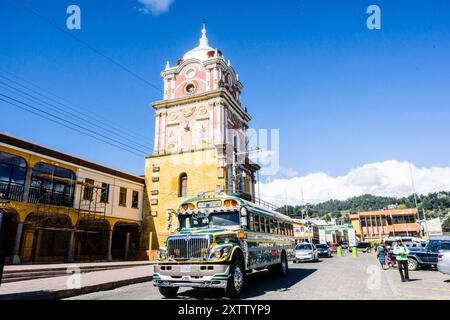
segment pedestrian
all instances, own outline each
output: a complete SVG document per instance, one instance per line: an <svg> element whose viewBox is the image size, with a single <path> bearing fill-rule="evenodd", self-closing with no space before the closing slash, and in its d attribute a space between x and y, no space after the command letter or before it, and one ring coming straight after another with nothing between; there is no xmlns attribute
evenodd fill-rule
<svg viewBox="0 0 450 320"><path fill-rule="evenodd" d="M385 263L388 269L395 266L395 262L391 259L391 255L390 248L387 248L389 247L385 245Z"/></svg>
<svg viewBox="0 0 450 320"><path fill-rule="evenodd" d="M399 271L401 276L402 282L409 281L408 264L408 258L409 250L402 242L402 240L398 239L396 244L394 247L394 252L398 266Z"/></svg>
<svg viewBox="0 0 450 320"><path fill-rule="evenodd" d="M383 270L385 270L386 261L385 257L386 255L386 251L384 242L382 241L378 247L376 252L378 260L380 263Z"/></svg>

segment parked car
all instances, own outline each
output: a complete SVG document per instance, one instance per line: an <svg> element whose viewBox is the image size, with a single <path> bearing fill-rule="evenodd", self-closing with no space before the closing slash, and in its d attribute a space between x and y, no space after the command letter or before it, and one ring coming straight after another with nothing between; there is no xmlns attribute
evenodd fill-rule
<svg viewBox="0 0 450 320"><path fill-rule="evenodd" d="M349 243L346 241L342 241L341 246L342 249L345 250L349 248Z"/></svg>
<svg viewBox="0 0 450 320"><path fill-rule="evenodd" d="M409 248L410 253L408 255L408 269L412 271L416 270L420 268L433 266L437 266L438 262L438 258L440 251L447 247L450 243L450 237L441 237L431 238L428 242L425 248L420 247L416 248Z"/></svg>
<svg viewBox="0 0 450 320"><path fill-rule="evenodd" d="M370 253L371 251L371 244L368 242L358 242L356 245L357 250L360 251ZM349 252L351 252L352 251L352 247L349 247Z"/></svg>
<svg viewBox="0 0 450 320"><path fill-rule="evenodd" d="M437 267L438 271L439 271L444 274L450 275L450 244L446 243L444 243L443 247L442 245L443 250L440 251L438 255L438 262Z"/></svg>
<svg viewBox="0 0 450 320"><path fill-rule="evenodd" d="M306 261L318 261L318 251L314 244L306 243L300 243L302 244L298 244L295 248L295 254L294 263Z"/></svg>
<svg viewBox="0 0 450 320"><path fill-rule="evenodd" d="M337 243L331 243L329 246L329 248L332 253L336 253L339 246L339 244Z"/></svg>
<svg viewBox="0 0 450 320"><path fill-rule="evenodd" d="M318 256L321 257L321 256L328 257L332 257L332 255L331 251L328 246L329 245L323 244L318 244L317 243L316 248L318 252Z"/></svg>

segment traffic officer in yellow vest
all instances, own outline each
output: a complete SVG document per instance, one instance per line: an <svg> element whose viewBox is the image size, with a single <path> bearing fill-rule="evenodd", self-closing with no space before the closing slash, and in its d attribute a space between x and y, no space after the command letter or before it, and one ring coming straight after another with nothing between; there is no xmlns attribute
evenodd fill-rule
<svg viewBox="0 0 450 320"><path fill-rule="evenodd" d="M398 265L398 269L400 273L402 281L402 282L409 281L408 263L408 259L409 249L403 244L402 240L398 239L393 251L396 256L396 260Z"/></svg>

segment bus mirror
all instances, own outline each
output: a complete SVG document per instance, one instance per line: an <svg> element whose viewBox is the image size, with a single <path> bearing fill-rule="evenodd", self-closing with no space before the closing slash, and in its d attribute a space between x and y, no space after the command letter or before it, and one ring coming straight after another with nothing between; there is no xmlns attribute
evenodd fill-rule
<svg viewBox="0 0 450 320"><path fill-rule="evenodd" d="M241 216L240 221L242 222L240 223L243 228L246 229L247 227L247 217L245 216Z"/></svg>
<svg viewBox="0 0 450 320"><path fill-rule="evenodd" d="M246 208L242 208L241 211L241 217L247 217L247 209Z"/></svg>

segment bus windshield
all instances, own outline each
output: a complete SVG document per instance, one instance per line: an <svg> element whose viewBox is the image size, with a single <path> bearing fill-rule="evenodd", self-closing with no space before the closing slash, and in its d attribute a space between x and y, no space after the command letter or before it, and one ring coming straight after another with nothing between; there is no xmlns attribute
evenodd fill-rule
<svg viewBox="0 0 450 320"><path fill-rule="evenodd" d="M239 226L240 223L239 212L228 212L226 213L213 213L208 216L202 216L188 215L180 216L180 223L181 229L190 229L210 227L220 227L235 226Z"/></svg>

